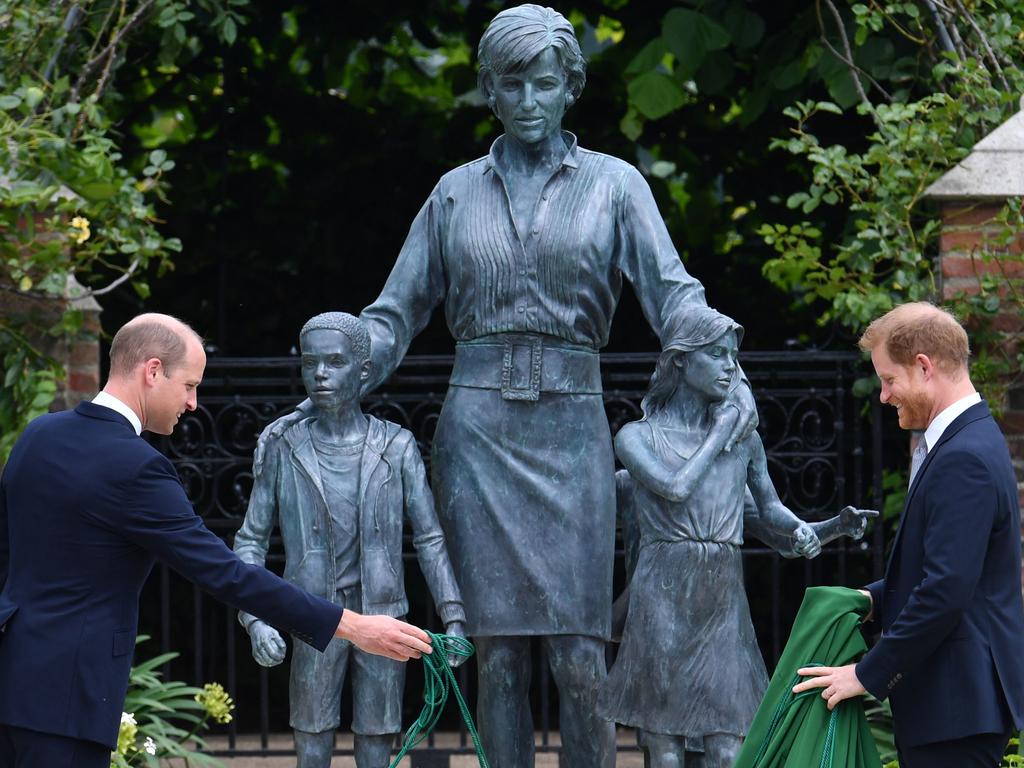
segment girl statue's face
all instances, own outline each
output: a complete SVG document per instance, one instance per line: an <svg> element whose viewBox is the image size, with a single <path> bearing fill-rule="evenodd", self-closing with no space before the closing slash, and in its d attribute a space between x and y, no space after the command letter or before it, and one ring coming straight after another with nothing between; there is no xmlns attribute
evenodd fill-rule
<svg viewBox="0 0 1024 768"><path fill-rule="evenodd" d="M682 380L690 389L702 394L712 401L724 400L730 390L737 367L738 343L736 331L730 330L714 341L698 349L677 358L677 365L680 365Z"/></svg>

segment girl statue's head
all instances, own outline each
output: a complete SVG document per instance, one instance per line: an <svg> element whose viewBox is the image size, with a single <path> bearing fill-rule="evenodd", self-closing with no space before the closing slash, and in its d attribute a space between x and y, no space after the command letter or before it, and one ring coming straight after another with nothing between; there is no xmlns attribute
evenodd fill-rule
<svg viewBox="0 0 1024 768"><path fill-rule="evenodd" d="M730 318L708 307L695 307L691 305L675 309L667 320L663 332L663 349L652 377L650 386L641 406L645 417L652 415L666 407L681 384L693 391L695 396L711 401L723 400L730 389L737 369L736 357L744 329Z"/></svg>

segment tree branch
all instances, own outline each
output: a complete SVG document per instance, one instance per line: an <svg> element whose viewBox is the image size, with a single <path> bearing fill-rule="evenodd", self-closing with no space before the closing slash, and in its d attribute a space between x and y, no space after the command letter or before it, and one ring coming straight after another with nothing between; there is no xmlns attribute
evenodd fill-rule
<svg viewBox="0 0 1024 768"><path fill-rule="evenodd" d="M84 64L77 80L71 92L70 101L78 102L81 91L88 78L100 64L108 60L112 53L116 53L116 49L123 39L145 21L146 16L157 0L143 0L125 24L112 35L108 44L96 55Z"/></svg>
<svg viewBox="0 0 1024 768"><path fill-rule="evenodd" d="M114 280L108 285L99 289L87 289L79 296L70 297L76 300L103 295L112 291L131 278L137 269L140 263L139 258L135 258L130 265L126 272Z"/></svg>
<svg viewBox="0 0 1024 768"><path fill-rule="evenodd" d="M823 44L833 55L847 66L857 92L862 102L874 117L874 107L863 88L859 75L863 74L887 101L892 101L891 95L873 78L859 67L855 63L844 23L838 10L831 0L823 0L828 6L837 24L845 52L845 56L841 53L828 41L819 0L816 4L817 17L819 22L820 38Z"/></svg>
<svg viewBox="0 0 1024 768"><path fill-rule="evenodd" d="M1005 91L1008 93L1011 91L1010 85L1006 79L1001 66L993 50L987 37L960 0L954 0L957 7L978 36L986 52L989 59L992 63Z"/></svg>
<svg viewBox="0 0 1024 768"><path fill-rule="evenodd" d="M951 38L934 0L923 0L933 19L940 42L944 51L956 54Z"/></svg>
<svg viewBox="0 0 1024 768"><path fill-rule="evenodd" d="M69 10L62 25L62 30L56 44L53 52L44 70L42 78L46 83L50 81L61 53L69 35L80 22L85 18L85 14L76 2Z"/></svg>

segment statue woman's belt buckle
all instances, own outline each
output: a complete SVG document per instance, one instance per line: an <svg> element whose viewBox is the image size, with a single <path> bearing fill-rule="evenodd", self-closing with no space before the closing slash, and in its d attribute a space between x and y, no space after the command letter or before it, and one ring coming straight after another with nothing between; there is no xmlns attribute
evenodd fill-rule
<svg viewBox="0 0 1024 768"><path fill-rule="evenodd" d="M533 336L518 338L506 338L503 342L504 351L502 364L501 395L504 400L525 401L538 401L541 387L543 349L541 337Z"/></svg>

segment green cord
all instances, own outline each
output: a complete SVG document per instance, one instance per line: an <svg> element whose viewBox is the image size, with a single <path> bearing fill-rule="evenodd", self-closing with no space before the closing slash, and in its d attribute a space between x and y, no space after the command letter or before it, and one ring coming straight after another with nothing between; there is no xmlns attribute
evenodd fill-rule
<svg viewBox="0 0 1024 768"><path fill-rule="evenodd" d="M791 698L784 696L779 699L768 729L753 763L754 768L759 765L786 711L800 700L810 697L820 696L819 690L811 689L794 696L790 693ZM835 735L839 710L838 705L831 712L824 742L819 768L831 768L833 763ZM801 676L796 674L790 684L788 691L802 680ZM813 667L828 666L819 662L809 662L802 667Z"/></svg>
<svg viewBox="0 0 1024 768"><path fill-rule="evenodd" d="M435 728L449 696L449 692L453 691L463 718L476 750L480 768L490 768L470 713L447 659L451 655L469 658L476 650L466 638L428 632L434 652L422 656L425 672L424 705L419 716L406 732L401 749L388 768L396 768L403 757L426 738Z"/></svg>

